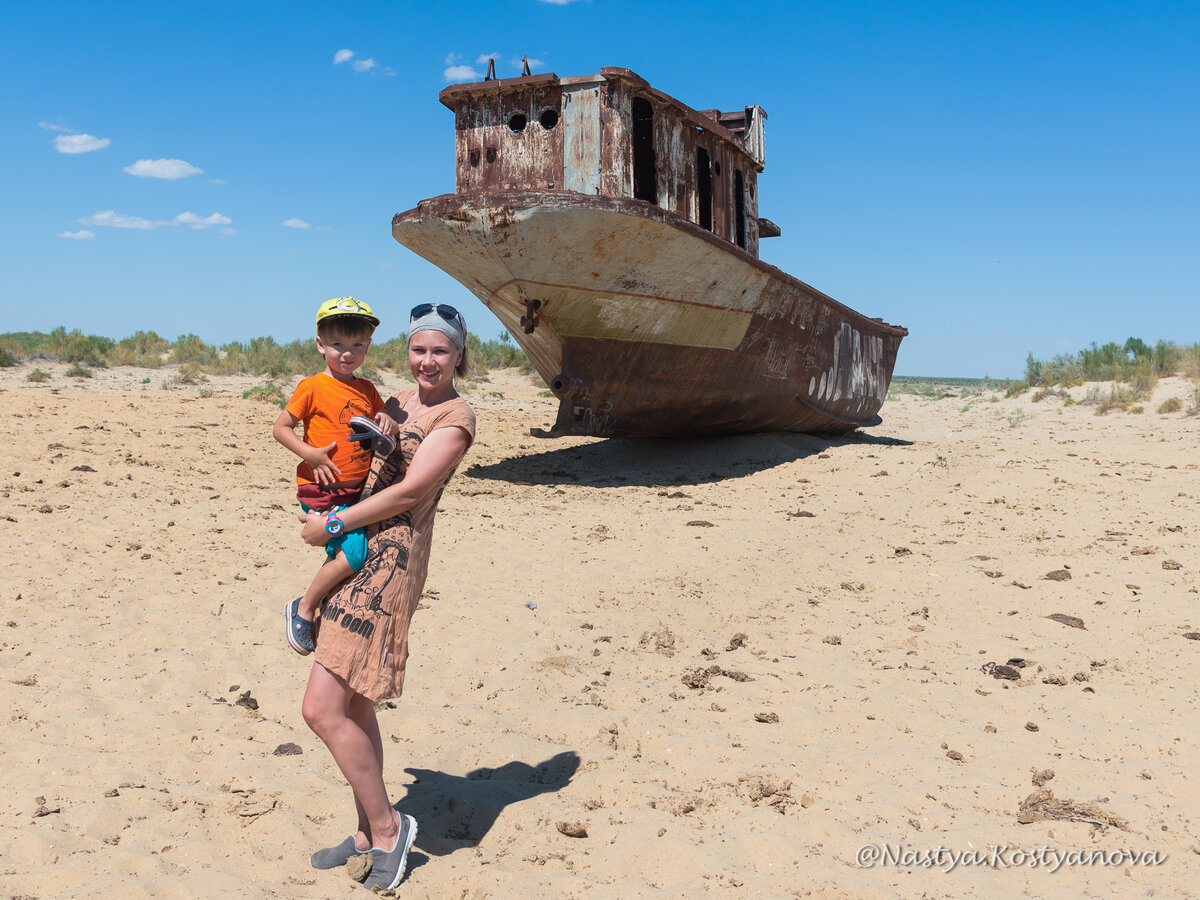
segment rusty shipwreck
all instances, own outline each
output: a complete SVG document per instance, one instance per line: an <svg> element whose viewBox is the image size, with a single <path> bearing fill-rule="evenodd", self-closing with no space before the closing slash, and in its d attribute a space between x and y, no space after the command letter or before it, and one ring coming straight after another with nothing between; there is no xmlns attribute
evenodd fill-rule
<svg viewBox="0 0 1200 900"><path fill-rule="evenodd" d="M758 213L757 175L764 168L763 109L753 105L733 113L695 110L654 89L628 68L603 68L598 75L564 78L547 73L448 86L438 98L455 113L456 193L431 198L393 219L394 238L458 280L495 313L561 402L551 435L670 436L786 431L840 433L877 423L905 329L864 316L757 258L759 241L780 231Z"/></svg>

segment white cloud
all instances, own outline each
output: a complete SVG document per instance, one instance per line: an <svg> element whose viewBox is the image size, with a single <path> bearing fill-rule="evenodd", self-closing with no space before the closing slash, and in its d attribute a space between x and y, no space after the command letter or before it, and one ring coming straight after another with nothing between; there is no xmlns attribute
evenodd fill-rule
<svg viewBox="0 0 1200 900"><path fill-rule="evenodd" d="M484 75L468 65L453 65L446 68L443 73L444 80L448 82L479 81L483 79Z"/></svg>
<svg viewBox="0 0 1200 900"><path fill-rule="evenodd" d="M69 239L91 241L96 239L94 233L85 229L82 229L76 232L64 231L58 234L57 237Z"/></svg>
<svg viewBox="0 0 1200 900"><path fill-rule="evenodd" d="M232 219L215 212L207 217L200 217L190 212L184 212L176 216L170 223L163 224L185 225L193 229L203 229L219 225L226 226L232 224Z"/></svg>
<svg viewBox="0 0 1200 900"><path fill-rule="evenodd" d="M351 62L352 67L357 73L374 72L390 76L396 75L391 67L381 65L372 57L357 59L355 51L348 49L341 49L335 53L333 61L335 65Z"/></svg>
<svg viewBox="0 0 1200 900"><path fill-rule="evenodd" d="M101 210L89 217L77 220L79 224L104 227L145 230L154 230L161 224L150 220L137 217L119 214L112 210Z"/></svg>
<svg viewBox="0 0 1200 900"><path fill-rule="evenodd" d="M168 180L177 180L198 174L202 174L202 170L181 159L140 159L131 165L124 167L123 171L134 176Z"/></svg>
<svg viewBox="0 0 1200 900"><path fill-rule="evenodd" d="M311 228L311 224L298 218L289 218L280 223L282 226L296 229L307 229Z"/></svg>
<svg viewBox="0 0 1200 900"><path fill-rule="evenodd" d="M108 147L111 143L110 139L104 138L98 138L89 134L59 134L53 141L56 150L62 154L80 154L90 152Z"/></svg>
<svg viewBox="0 0 1200 900"><path fill-rule="evenodd" d="M501 54L495 52L480 54L476 59L476 64L482 66L486 66L490 59L500 59L502 58Z"/></svg>
<svg viewBox="0 0 1200 900"><path fill-rule="evenodd" d="M47 130L59 132L74 132L75 130L62 125L58 125L44 121L38 123L40 128Z"/></svg>
<svg viewBox="0 0 1200 900"><path fill-rule="evenodd" d="M156 230L161 227L177 227L184 226L194 229L203 229L215 226L229 226L233 219L216 212L204 218L189 211L181 213L171 220L151 220L117 213L112 210L101 210L91 216L77 220L79 224L101 227L109 227L140 230ZM227 228L221 228L221 233L230 234L237 232Z"/></svg>

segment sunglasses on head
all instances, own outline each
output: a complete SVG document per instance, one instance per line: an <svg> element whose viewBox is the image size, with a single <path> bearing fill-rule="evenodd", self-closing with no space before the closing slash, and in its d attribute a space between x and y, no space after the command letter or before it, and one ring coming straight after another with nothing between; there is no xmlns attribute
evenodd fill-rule
<svg viewBox="0 0 1200 900"><path fill-rule="evenodd" d="M444 320L451 323L462 322L461 314L454 307L447 304L425 303L413 307L410 313L410 322L422 318L431 312L435 312Z"/></svg>

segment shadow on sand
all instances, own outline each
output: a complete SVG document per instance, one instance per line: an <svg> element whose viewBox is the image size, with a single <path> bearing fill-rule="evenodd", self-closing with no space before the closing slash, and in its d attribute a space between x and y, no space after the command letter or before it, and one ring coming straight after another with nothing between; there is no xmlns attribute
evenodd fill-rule
<svg viewBox="0 0 1200 900"><path fill-rule="evenodd" d="M567 785L580 765L580 756L574 750L557 754L535 766L514 760L498 768L479 768L462 777L427 769L405 768L417 780L408 786L407 795L394 805L397 810L414 816L419 823L415 847L431 856L444 856L457 850L476 846L488 832L504 807L547 792L558 791ZM410 868L421 865L423 861L419 855L413 855Z"/></svg>
<svg viewBox="0 0 1200 900"><path fill-rule="evenodd" d="M880 447L911 446L909 441L857 431L836 437L791 433L774 433L691 439L608 439L506 459L489 465L470 466L465 473L474 478L539 485L581 484L596 487L693 485L744 476L850 444L867 444Z"/></svg>

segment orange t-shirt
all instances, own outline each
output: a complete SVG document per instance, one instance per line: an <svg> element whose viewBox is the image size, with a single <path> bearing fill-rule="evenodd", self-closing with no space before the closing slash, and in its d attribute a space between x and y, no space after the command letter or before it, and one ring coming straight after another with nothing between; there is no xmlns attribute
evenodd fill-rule
<svg viewBox="0 0 1200 900"><path fill-rule="evenodd" d="M365 444L349 441L351 430L349 422L353 416L360 415L371 418L385 406L374 385L369 380L357 378L345 383L323 372L304 379L298 384L285 409L304 423L304 443L317 447L324 447L335 441L338 446L330 458L340 470L341 481L364 480L370 469L371 453ZM316 483L314 471L307 462L301 461L297 468L297 484Z"/></svg>

